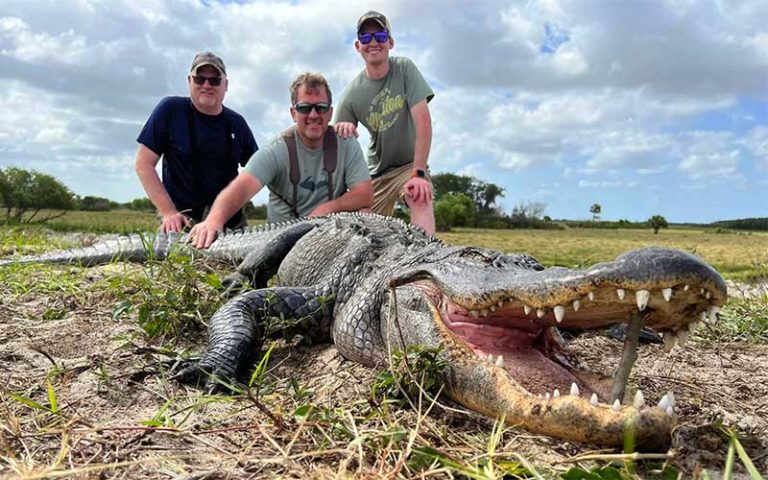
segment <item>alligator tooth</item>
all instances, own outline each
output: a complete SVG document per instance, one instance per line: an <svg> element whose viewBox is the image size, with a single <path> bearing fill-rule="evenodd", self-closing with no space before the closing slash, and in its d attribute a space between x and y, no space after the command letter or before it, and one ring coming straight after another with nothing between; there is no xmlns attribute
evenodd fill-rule
<svg viewBox="0 0 768 480"><path fill-rule="evenodd" d="M564 317L565 313L565 308L562 306L558 305L554 307L554 312L557 323L561 323Z"/></svg>
<svg viewBox="0 0 768 480"><path fill-rule="evenodd" d="M677 342L680 347L684 347L687 342L689 338L690 333L688 330L682 329L684 330L679 330L677 333Z"/></svg>
<svg viewBox="0 0 768 480"><path fill-rule="evenodd" d="M496 360L495 363L496 366L502 368L504 367L504 363L503 356L501 355L499 355Z"/></svg>
<svg viewBox="0 0 768 480"><path fill-rule="evenodd" d="M636 293L636 300L639 311L643 311L646 307L650 298L650 291L646 290L637 290Z"/></svg>
<svg viewBox="0 0 768 480"><path fill-rule="evenodd" d="M625 293L626 293L624 289L619 288L616 291L617 294L619 299L622 300L625 298Z"/></svg>
<svg viewBox="0 0 768 480"><path fill-rule="evenodd" d="M532 309L530 306L526 305L523 306L525 315L529 315Z"/></svg>
<svg viewBox="0 0 768 480"><path fill-rule="evenodd" d="M706 300L711 298L711 292L707 291L705 295Z"/></svg>
<svg viewBox="0 0 768 480"><path fill-rule="evenodd" d="M700 315L701 321L706 322L708 321L708 318L707 311L702 311Z"/></svg>
<svg viewBox="0 0 768 480"><path fill-rule="evenodd" d="M610 408L614 411L619 411L621 406L619 399L615 399L615 400Z"/></svg>
<svg viewBox="0 0 768 480"><path fill-rule="evenodd" d="M503 300L499 300L497 303L497 304L499 308L503 307L504 302Z"/></svg>
<svg viewBox="0 0 768 480"><path fill-rule="evenodd" d="M595 297L595 296L594 292L590 291L591 292L588 292L587 296L590 301L593 301Z"/></svg>
<svg viewBox="0 0 768 480"><path fill-rule="evenodd" d="M490 363L494 363L494 355L489 353L487 357L487 361Z"/></svg>
<svg viewBox="0 0 768 480"><path fill-rule="evenodd" d="M572 382L570 389L570 395L573 396L580 396L580 392L578 387L576 383L574 382Z"/></svg>
<svg viewBox="0 0 768 480"><path fill-rule="evenodd" d="M669 401L668 396L666 393L660 400L657 406L663 410L665 410L671 405Z"/></svg>
<svg viewBox="0 0 768 480"><path fill-rule="evenodd" d="M541 318L547 313L542 309L537 309L536 312L537 318Z"/></svg>
<svg viewBox="0 0 768 480"><path fill-rule="evenodd" d="M549 400L550 398L550 393L548 392L546 392L545 397L546 400Z"/></svg>
<svg viewBox="0 0 768 480"><path fill-rule="evenodd" d="M671 417L674 416L674 407L670 405L670 406L667 407L665 411L667 415Z"/></svg>
<svg viewBox="0 0 768 480"><path fill-rule="evenodd" d="M633 402L633 406L638 409L642 408L645 404L644 396L641 390L637 389L636 394Z"/></svg>
<svg viewBox="0 0 768 480"><path fill-rule="evenodd" d="M695 330L698 324L696 321L693 321L688 324L688 329L690 333L693 333Z"/></svg>
<svg viewBox="0 0 768 480"><path fill-rule="evenodd" d="M590 404L593 406L597 406L599 402L596 393L593 393L590 398Z"/></svg>
<svg viewBox="0 0 768 480"><path fill-rule="evenodd" d="M553 398L559 398L560 396L560 394L559 389L555 389L553 393Z"/></svg>
<svg viewBox="0 0 768 480"><path fill-rule="evenodd" d="M664 349L665 353L669 353L674 347L676 343L677 338L673 332L667 331L662 333L663 340L664 344Z"/></svg>
<svg viewBox="0 0 768 480"><path fill-rule="evenodd" d="M470 310L469 312L472 317L476 319L479 318L480 313L478 311L474 310Z"/></svg>
<svg viewBox="0 0 768 480"><path fill-rule="evenodd" d="M661 290L663 291L662 292L663 297L668 303L671 299L672 293L672 288L665 288Z"/></svg>
<svg viewBox="0 0 768 480"><path fill-rule="evenodd" d="M572 304L574 312L576 312L579 310L580 306L580 301L578 300L573 300L573 302Z"/></svg>
<svg viewBox="0 0 768 480"><path fill-rule="evenodd" d="M492 305L489 307L490 311L490 312L495 313L495 312L497 309L496 305Z"/></svg>
<svg viewBox="0 0 768 480"><path fill-rule="evenodd" d="M718 320L718 314L720 310L720 307L714 306L710 308L708 313L709 319L711 323L716 323Z"/></svg>
<svg viewBox="0 0 768 480"><path fill-rule="evenodd" d="M702 288L701 287L700 292L703 296L705 294L705 290L706 289Z"/></svg>
<svg viewBox="0 0 768 480"><path fill-rule="evenodd" d="M690 288L691 287L687 284L685 284L683 289L684 291L688 291Z"/></svg>
<svg viewBox="0 0 768 480"><path fill-rule="evenodd" d="M668 391L667 395L669 403L669 405L673 407L676 406L676 400L673 392L672 391Z"/></svg>
<svg viewBox="0 0 768 480"><path fill-rule="evenodd" d="M489 310L485 309L481 309L480 312L480 316L483 317L487 317L489 313Z"/></svg>

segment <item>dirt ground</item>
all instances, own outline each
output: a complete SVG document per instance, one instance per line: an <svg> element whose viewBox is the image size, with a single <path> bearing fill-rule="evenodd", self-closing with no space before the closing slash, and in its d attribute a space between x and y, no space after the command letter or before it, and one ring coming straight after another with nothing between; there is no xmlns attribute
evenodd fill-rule
<svg viewBox="0 0 768 480"><path fill-rule="evenodd" d="M269 366L278 386L263 397L263 403L244 400L203 404L206 396L170 381L158 365L158 345L148 344L133 321L111 319L113 305L98 298L80 305L66 296L41 297L30 293L10 302L7 289L0 285L0 477L42 478L55 472L69 472L83 478L345 478L406 477L395 452L382 452L379 457L365 458L354 443L341 443L331 434L321 450L317 448L316 435L289 422L282 428L269 419L271 415L291 420L294 400L287 400L291 377L314 393L312 403L331 407L366 402L375 373L341 358L333 346L286 347L275 350ZM670 461L689 478L703 467L714 473L723 469L728 443L717 424L736 428L749 455L761 473L768 470L768 345L726 344L702 345L694 342L665 355L659 345L642 346L633 377L650 403L671 389L678 400L679 423L674 433ZM402 425L421 425L420 436L458 454L477 437L488 439L494 423L447 401L423 419L414 409L393 409L389 414ZM509 429L496 450L501 454L517 452L534 465L561 471L570 467L569 458L595 452L591 447L531 435L523 431ZM584 335L569 345L587 364L608 374L616 366L622 347L619 342L598 335ZM53 414L22 402L13 393L49 406L49 381L60 412ZM40 319L52 305L70 310L63 319ZM151 419L181 428L184 432L150 428L141 423ZM200 353L206 344L204 333L189 348Z"/></svg>

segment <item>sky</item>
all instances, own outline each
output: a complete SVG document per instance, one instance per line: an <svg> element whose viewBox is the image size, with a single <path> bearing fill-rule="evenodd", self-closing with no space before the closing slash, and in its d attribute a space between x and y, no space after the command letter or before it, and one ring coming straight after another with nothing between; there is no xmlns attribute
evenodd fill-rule
<svg viewBox="0 0 768 480"><path fill-rule="evenodd" d="M0 96L0 168L16 166L54 175L79 196L99 196L123 203L145 195L133 170L138 134L155 105L166 95L188 95L186 76L195 51L212 50L225 60L230 86L224 103L244 116L261 146L291 124L288 85L305 70L324 74L336 98L364 65L354 46L356 18L371 8L389 16L396 45L391 54L409 57L416 63L436 94L429 106L434 127L429 170L471 176L505 189L497 204L508 214L517 205L543 204L551 218L588 219L591 204L601 204L603 219L641 221L658 214L673 222L709 222L728 219L768 216L768 3L764 0L604 0L500 0L407 0L340 2L336 0L253 1L145 0L2 0L0 12L0 75L4 91ZM266 203L264 191L253 202ZM365 149L367 135L359 137Z"/></svg>

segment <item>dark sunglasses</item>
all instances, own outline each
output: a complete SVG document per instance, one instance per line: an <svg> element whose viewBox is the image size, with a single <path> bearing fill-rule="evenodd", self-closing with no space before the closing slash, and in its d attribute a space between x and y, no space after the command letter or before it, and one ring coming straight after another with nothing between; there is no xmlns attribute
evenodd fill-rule
<svg viewBox="0 0 768 480"><path fill-rule="evenodd" d="M219 86L222 82L222 77L208 77L201 75L193 75L192 78L195 84L200 86L204 85L206 79L210 85L214 87Z"/></svg>
<svg viewBox="0 0 768 480"><path fill-rule="evenodd" d="M369 33L358 33L358 40L363 44L369 44L375 38L377 43L381 44L386 43L389 39L389 33L386 31L379 31L381 32Z"/></svg>
<svg viewBox="0 0 768 480"><path fill-rule="evenodd" d="M294 105L294 109L298 112L302 114L308 114L314 109L319 114L324 114L328 112L331 108L330 104L326 103L318 103L314 104L306 103L298 103Z"/></svg>

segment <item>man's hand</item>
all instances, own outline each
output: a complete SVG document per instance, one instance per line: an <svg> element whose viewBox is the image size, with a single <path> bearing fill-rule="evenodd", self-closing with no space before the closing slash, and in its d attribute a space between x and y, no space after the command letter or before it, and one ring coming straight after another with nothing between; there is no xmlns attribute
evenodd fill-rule
<svg viewBox="0 0 768 480"><path fill-rule="evenodd" d="M191 219L179 212L162 216L160 230L162 233L175 232L180 232L192 225Z"/></svg>
<svg viewBox="0 0 768 480"><path fill-rule="evenodd" d="M358 137L358 133L356 127L356 125L350 122L339 122L334 125L334 129L337 135L343 138Z"/></svg>
<svg viewBox="0 0 768 480"><path fill-rule="evenodd" d="M219 233L223 231L223 224L218 224L208 219L194 226L189 232L188 241L192 246L199 249L211 247L211 245L217 237Z"/></svg>
<svg viewBox="0 0 768 480"><path fill-rule="evenodd" d="M404 193L409 203L427 205L433 200L433 196L432 185L425 179L417 177L413 177L406 182L404 189Z"/></svg>
<svg viewBox="0 0 768 480"><path fill-rule="evenodd" d="M318 206L309 213L308 217L314 217L326 215L336 212L329 201Z"/></svg>

